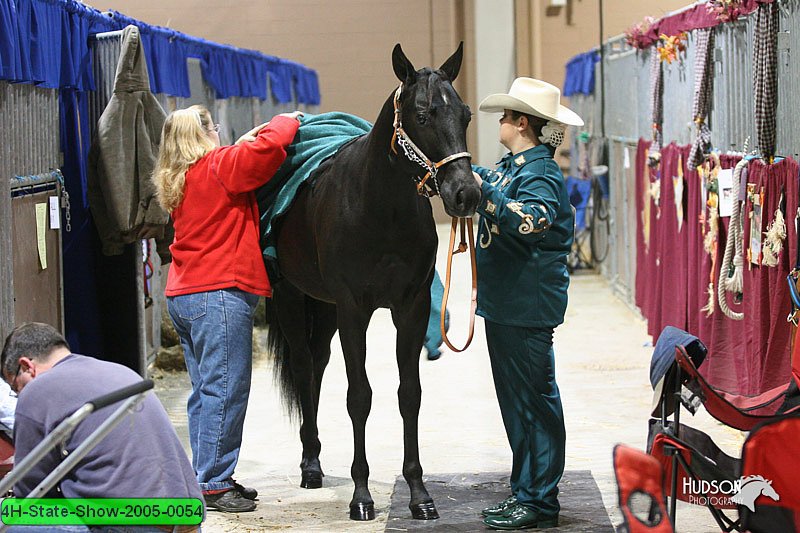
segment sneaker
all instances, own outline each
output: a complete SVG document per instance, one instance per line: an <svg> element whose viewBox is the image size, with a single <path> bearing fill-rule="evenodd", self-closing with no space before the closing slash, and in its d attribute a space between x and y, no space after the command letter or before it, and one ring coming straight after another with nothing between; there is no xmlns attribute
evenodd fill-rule
<svg viewBox="0 0 800 533"><path fill-rule="evenodd" d="M253 501L242 496L238 489L234 488L223 492L213 493L204 493L205 506L209 510L214 510L224 512L233 513L250 512L256 510L256 503Z"/></svg>
<svg viewBox="0 0 800 533"><path fill-rule="evenodd" d="M258 493L256 489L250 487L246 487L238 483L232 478L230 480L233 484L235 489L238 490L242 497L249 500L256 500L258 496Z"/></svg>

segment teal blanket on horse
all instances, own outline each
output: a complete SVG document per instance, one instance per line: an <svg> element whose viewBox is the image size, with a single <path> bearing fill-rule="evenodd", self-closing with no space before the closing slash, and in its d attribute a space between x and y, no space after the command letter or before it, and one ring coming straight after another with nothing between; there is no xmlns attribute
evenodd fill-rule
<svg viewBox="0 0 800 533"><path fill-rule="evenodd" d="M277 260L275 227L277 219L284 215L291 206L299 188L313 173L323 161L334 155L346 143L369 132L373 125L357 116L336 112L315 115L306 115L300 118L301 124L294 140L287 150L287 158L274 177L257 191L257 197L260 214L261 245L264 257L269 260Z"/></svg>

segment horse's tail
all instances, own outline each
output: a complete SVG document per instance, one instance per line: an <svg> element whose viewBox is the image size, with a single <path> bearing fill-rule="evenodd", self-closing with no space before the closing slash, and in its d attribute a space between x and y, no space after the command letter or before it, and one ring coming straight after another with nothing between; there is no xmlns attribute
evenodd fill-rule
<svg viewBox="0 0 800 533"><path fill-rule="evenodd" d="M292 420L300 421L302 417L299 391L294 380L291 361L291 349L278 321L275 302L267 297L265 309L266 321L268 325L267 348L273 362L273 377L280 390L283 405Z"/></svg>

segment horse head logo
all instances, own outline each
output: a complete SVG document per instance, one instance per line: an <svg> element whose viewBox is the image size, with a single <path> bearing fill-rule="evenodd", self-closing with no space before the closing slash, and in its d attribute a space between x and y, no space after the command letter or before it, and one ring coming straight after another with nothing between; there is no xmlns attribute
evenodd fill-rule
<svg viewBox="0 0 800 533"><path fill-rule="evenodd" d="M732 502L747 507L751 512L755 512L755 500L762 494L770 498L775 501L779 501L780 497L772 486L772 481L764 479L761 475L752 475L740 479L740 483L739 490L730 498Z"/></svg>

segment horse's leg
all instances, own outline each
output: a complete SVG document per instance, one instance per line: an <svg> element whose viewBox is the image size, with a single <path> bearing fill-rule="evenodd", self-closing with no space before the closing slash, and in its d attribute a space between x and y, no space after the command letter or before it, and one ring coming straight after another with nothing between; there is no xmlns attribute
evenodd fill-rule
<svg viewBox="0 0 800 533"><path fill-rule="evenodd" d="M403 474L409 486L411 497L409 505L413 518L426 520L439 518L434 502L423 484L422 477L423 473L419 458L418 429L418 421L421 399L421 391L419 371L419 360L422 346L425 335L430 307L430 291L421 291L409 307L392 310L392 317L397 330L397 340L396 349L400 383L398 390L399 406L404 425L404 455Z"/></svg>
<svg viewBox="0 0 800 533"><path fill-rule="evenodd" d="M368 379L365 366L366 352L366 332L371 314L355 305L342 306L339 302L338 311L338 321L339 333L344 355L348 380L347 405L353 428L354 446L354 456L351 468L351 476L355 485L353 497L350 503L350 518L354 520L371 520L375 518L374 505L368 486L369 467L366 459L365 442L365 426L371 408L372 392Z"/></svg>
<svg viewBox="0 0 800 533"><path fill-rule="evenodd" d="M286 280L275 284L273 289L276 306L277 317L282 331L291 351L291 370L301 414L300 436L303 447L301 466L301 488L320 488L322 484L322 472L319 461L321 444L318 438L317 416L313 359L309 344L309 324L307 320L306 296Z"/></svg>
<svg viewBox="0 0 800 533"><path fill-rule="evenodd" d="M302 486L306 488L316 488L321 487L323 474L319 460L320 446L316 430L317 426L316 416L319 408L320 391L323 375L330 358L330 344L337 327L336 320L336 306L307 297L308 309L310 313L310 324L308 342L312 358L312 380L311 391L313 406L315 432L313 436L316 447L311 446L304 450L303 461L301 465L303 482Z"/></svg>

